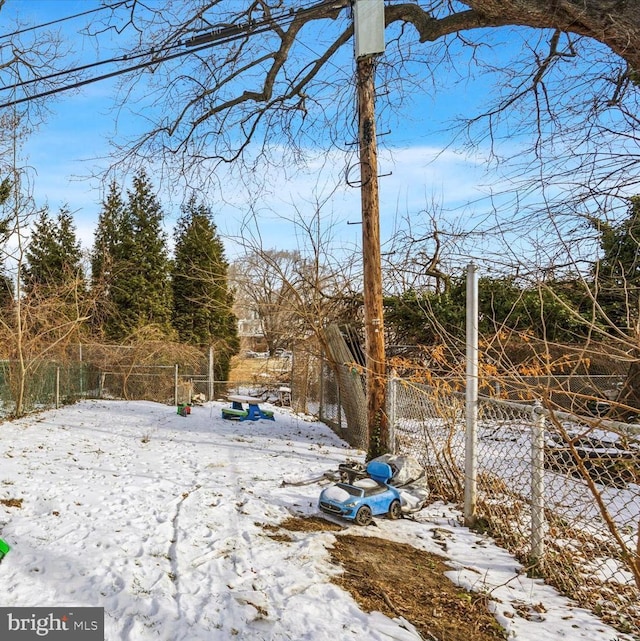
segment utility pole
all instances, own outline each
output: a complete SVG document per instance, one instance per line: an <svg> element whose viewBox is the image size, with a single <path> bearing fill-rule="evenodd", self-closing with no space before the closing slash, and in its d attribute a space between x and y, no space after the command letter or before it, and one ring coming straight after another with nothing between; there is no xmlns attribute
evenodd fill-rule
<svg viewBox="0 0 640 641"><path fill-rule="evenodd" d="M375 112L375 57L384 51L384 0L354 0L354 25L357 80L358 118L361 193L363 273L366 373L367 420L369 441L368 460L389 451L389 429L386 408L386 369L384 336L379 213L378 169Z"/></svg>

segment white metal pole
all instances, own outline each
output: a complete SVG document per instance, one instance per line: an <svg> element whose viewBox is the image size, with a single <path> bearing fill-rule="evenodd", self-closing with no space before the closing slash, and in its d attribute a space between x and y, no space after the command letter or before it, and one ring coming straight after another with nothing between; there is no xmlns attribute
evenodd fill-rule
<svg viewBox="0 0 640 641"><path fill-rule="evenodd" d="M208 400L213 402L215 393L214 382L215 375L214 368L214 350L213 346L210 346L209 351L208 374L209 383L208 388Z"/></svg>
<svg viewBox="0 0 640 641"><path fill-rule="evenodd" d="M467 269L466 298L466 396L465 471L464 494L464 517L466 526L472 525L475 519L477 492L477 425L478 403L478 293L477 266L470 262Z"/></svg>
<svg viewBox="0 0 640 641"><path fill-rule="evenodd" d="M531 456L532 460L531 477L531 556L537 563L542 563L544 554L544 541L546 525L545 517L544 478L544 454L545 432L545 419L540 401L536 401L532 410L532 433Z"/></svg>
<svg viewBox="0 0 640 641"><path fill-rule="evenodd" d="M394 370L389 380L389 395L387 401L388 405L389 423L389 450L391 454L396 454L395 432L397 412L397 391L399 380L396 370Z"/></svg>
<svg viewBox="0 0 640 641"><path fill-rule="evenodd" d="M84 374L83 369L84 371L83 360L83 354L82 343L79 343L79 378L80 396L83 397L84 395Z"/></svg>

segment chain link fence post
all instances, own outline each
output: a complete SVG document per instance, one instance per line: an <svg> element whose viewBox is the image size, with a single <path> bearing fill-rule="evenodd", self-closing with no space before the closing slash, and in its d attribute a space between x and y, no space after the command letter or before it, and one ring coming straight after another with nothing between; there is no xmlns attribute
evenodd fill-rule
<svg viewBox="0 0 640 641"><path fill-rule="evenodd" d="M545 474L544 465L545 453L544 449L545 441L545 418L541 402L536 400L532 409L531 469L531 558L538 564L542 564L544 560L544 543L546 527L545 510Z"/></svg>
<svg viewBox="0 0 640 641"><path fill-rule="evenodd" d="M207 371L208 377L208 401L213 401L215 397L215 389L214 384L215 380L214 357L214 347L210 345L208 355L208 367Z"/></svg>
<svg viewBox="0 0 640 641"><path fill-rule="evenodd" d="M319 362L319 399L318 416L320 421L323 422L324 420L324 404L325 376L325 367L326 367L324 359L320 357Z"/></svg>
<svg viewBox="0 0 640 641"><path fill-rule="evenodd" d="M470 262L467 272L466 295L466 383L465 406L466 416L465 451L464 508L464 519L467 526L473 525L476 515L477 491L477 433L478 411L478 289L477 266Z"/></svg>
<svg viewBox="0 0 640 641"><path fill-rule="evenodd" d="M397 416L397 387L399 380L396 372L394 370L389 381L388 406L388 427L389 449L391 454L396 454L395 431Z"/></svg>

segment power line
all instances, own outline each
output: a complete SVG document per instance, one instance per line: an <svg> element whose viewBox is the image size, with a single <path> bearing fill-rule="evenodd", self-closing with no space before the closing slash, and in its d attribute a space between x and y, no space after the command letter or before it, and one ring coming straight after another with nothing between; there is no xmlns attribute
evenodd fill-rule
<svg viewBox="0 0 640 641"><path fill-rule="evenodd" d="M104 65L130 61L148 56L153 54L155 50L151 50L136 54L127 54L102 61L98 61L70 69L49 74L44 76L40 76L11 85L0 86L0 91L12 90L24 87L35 83L54 79L61 76L69 75L79 72L84 71ZM174 45L165 47L164 50L170 50L174 48L183 46L182 41Z"/></svg>
<svg viewBox="0 0 640 641"><path fill-rule="evenodd" d="M24 33L67 21L107 9L115 9L129 2L129 0L122 0L112 5L105 5L73 15L61 18L37 25L34 25L20 29L10 33L0 35L0 39L10 38Z"/></svg>
<svg viewBox="0 0 640 641"><path fill-rule="evenodd" d="M344 3L340 0L326 0L317 4L311 4L298 8L296 13L292 8L281 15L265 18L261 21L235 25L221 25L204 34L190 38L172 45L163 47L160 51L166 51L181 46L191 47L187 50L166 56L154 58L132 66L109 73L79 81L35 94L16 99L0 104L0 109L13 106L98 82L205 50L212 47L234 41L243 38L248 35L255 35L273 30L274 25L283 26L286 22L291 21L302 12L306 12L326 6L333 5L341 9ZM19 88L41 81L51 79L104 65L148 56L156 53L155 48L143 53L126 55L108 60L100 61L75 68L1 87L0 91ZM122 2L115 6L126 4L126 0Z"/></svg>
<svg viewBox="0 0 640 641"><path fill-rule="evenodd" d="M198 52L212 47L217 45L236 40L244 36L236 36L222 40L218 40L193 49L190 49L167 56L150 60L122 69L117 70L113 72L90 78L35 94L16 99L0 104L0 109L13 106L66 91L79 88L90 84L142 69ZM270 30L271 26L260 29L255 29L251 31L251 35ZM148 55L154 52L149 52L141 55ZM5 89L10 87L4 87L0 89ZM72 69L67 73L72 73Z"/></svg>

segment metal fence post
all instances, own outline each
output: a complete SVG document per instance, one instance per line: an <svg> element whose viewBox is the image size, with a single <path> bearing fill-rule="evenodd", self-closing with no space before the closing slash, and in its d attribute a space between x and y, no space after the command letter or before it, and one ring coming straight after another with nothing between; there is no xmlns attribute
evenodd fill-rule
<svg viewBox="0 0 640 641"><path fill-rule="evenodd" d="M466 384L465 403L466 417L465 452L464 507L464 515L465 525L470 526L475 520L477 493L477 426L478 404L478 291L477 266L470 262L467 271L466 296Z"/></svg>
<svg viewBox="0 0 640 641"><path fill-rule="evenodd" d="M397 387L399 380L396 372L394 370L389 381L388 408L389 449L391 454L396 454L395 432L397 413Z"/></svg>
<svg viewBox="0 0 640 641"><path fill-rule="evenodd" d="M215 378L214 359L214 350L213 346L209 346L208 369L208 401L213 401L215 394L214 382Z"/></svg>
<svg viewBox="0 0 640 641"><path fill-rule="evenodd" d="M335 379L334 384L336 388L337 407L338 421L338 425L339 429L342 429L342 418L343 412L342 405L342 401L340 379L338 375Z"/></svg>
<svg viewBox="0 0 640 641"><path fill-rule="evenodd" d="M55 393L55 408L58 409L60 405L60 368L59 365L56 369Z"/></svg>
<svg viewBox="0 0 640 641"><path fill-rule="evenodd" d="M84 375L83 354L82 343L79 343L79 388L80 396L84 398Z"/></svg>
<svg viewBox="0 0 640 641"><path fill-rule="evenodd" d="M174 373L174 405L178 405L179 401L178 382L178 372L179 368L178 364L175 364Z"/></svg>
<svg viewBox="0 0 640 641"><path fill-rule="evenodd" d="M325 382L325 372L324 359L320 357L319 362L319 395L318 411L319 421L323 422L323 402ZM308 379L309 377L308 371L309 367L307 367L307 391L309 387ZM305 406L305 411L307 409Z"/></svg>
<svg viewBox="0 0 640 641"><path fill-rule="evenodd" d="M544 468L545 420L542 405L537 399L532 409L532 432L531 455L532 464L531 473L531 557L539 563L542 563L544 555L544 541L546 525L545 515L544 478Z"/></svg>

